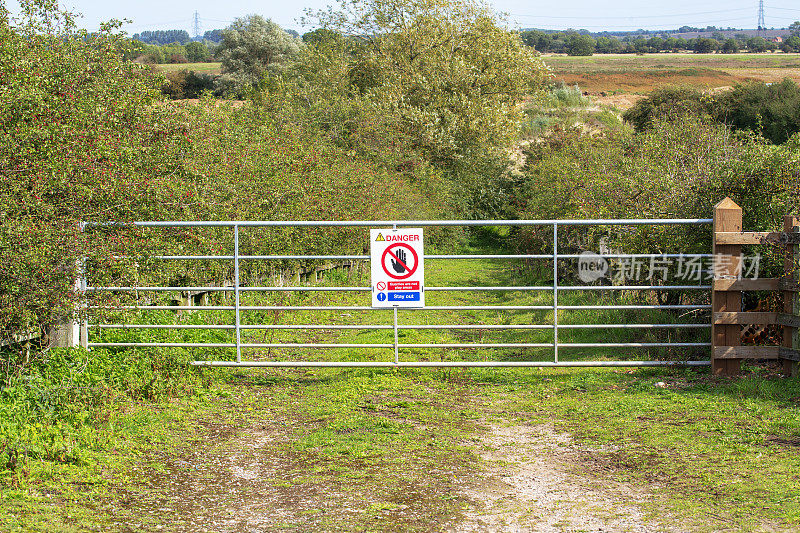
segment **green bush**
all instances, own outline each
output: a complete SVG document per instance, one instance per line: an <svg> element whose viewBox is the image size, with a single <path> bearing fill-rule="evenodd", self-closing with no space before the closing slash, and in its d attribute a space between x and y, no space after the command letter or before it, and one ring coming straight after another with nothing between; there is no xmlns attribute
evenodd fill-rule
<svg viewBox="0 0 800 533"><path fill-rule="evenodd" d="M788 78L779 83L771 84L760 82L753 82L737 85L731 90L715 96L707 96L698 90L690 87L667 87L656 90L624 113L623 118L639 131L646 130L654 120L672 119L687 114L710 117L737 130L747 130L759 133L774 144L782 144L800 130L800 86Z"/></svg>
<svg viewBox="0 0 800 533"><path fill-rule="evenodd" d="M683 114L670 121L657 120L642 134L619 129L600 137L591 137L574 132L555 135L529 147L524 175L518 183L511 207L516 217L539 219L575 218L711 218L715 203L728 195L744 209L744 227L750 230L773 231L783 226L783 214L797 214L800 210L800 135L783 145L775 146L750 133L732 133L726 126ZM711 245L708 227L638 228L618 235L629 252L663 252L708 253ZM551 245L551 236L524 231L523 248L544 250ZM766 250L765 271L781 269L783 260L778 248Z"/></svg>
<svg viewBox="0 0 800 533"><path fill-rule="evenodd" d="M702 115L705 110L703 93L694 87L668 86L653 90L647 97L640 100L623 114L623 119L634 126L637 131L643 131L650 128L654 121L675 118L686 114Z"/></svg>
<svg viewBox="0 0 800 533"><path fill-rule="evenodd" d="M180 165L186 137L185 125L173 109L159 105L161 81L149 68L122 60L121 39L111 24L92 36L74 28L71 16L58 12L51 1L22 1L24 17L16 25L0 12L0 76L3 80L0 95L0 172L3 176L0 205L0 338L40 332L45 326L71 315L77 300L74 284L79 257L108 258L147 248L128 240L92 243L91 254L78 223L83 220L126 220L180 215L193 200Z"/></svg>
<svg viewBox="0 0 800 533"><path fill-rule="evenodd" d="M736 129L744 129L758 132L775 144L783 143L800 130L800 86L791 79L786 78L780 83L768 84L761 82L755 82L739 85L715 99L713 113L716 118Z"/></svg>

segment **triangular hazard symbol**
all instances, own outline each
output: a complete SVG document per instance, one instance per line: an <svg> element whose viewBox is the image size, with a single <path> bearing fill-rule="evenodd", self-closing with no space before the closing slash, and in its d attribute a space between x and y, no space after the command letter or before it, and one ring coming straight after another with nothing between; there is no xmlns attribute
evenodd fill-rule
<svg viewBox="0 0 800 533"><path fill-rule="evenodd" d="M385 239L381 233L380 232L377 236L376 241L385 241Z"/></svg>

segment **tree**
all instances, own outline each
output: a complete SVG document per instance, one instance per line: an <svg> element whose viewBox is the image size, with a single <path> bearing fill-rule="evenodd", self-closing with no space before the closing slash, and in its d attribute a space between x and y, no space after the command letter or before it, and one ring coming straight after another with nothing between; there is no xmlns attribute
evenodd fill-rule
<svg viewBox="0 0 800 533"><path fill-rule="evenodd" d="M800 52L800 36L795 35L791 35L782 43L781 48L783 51L788 53L795 52Z"/></svg>
<svg viewBox="0 0 800 533"><path fill-rule="evenodd" d="M48 0L21 0L22 14L12 25L0 3L0 78L3 84L0 93L0 219L0 315L0 337L33 332L71 315L78 298L74 286L77 258L88 255L88 264L104 265L114 272L113 257L140 253L143 249L100 239L88 250L86 236L79 231L79 221L117 221L168 216L183 216L183 205L191 203L192 195L181 189L180 159L186 131L185 120L161 101L160 80L149 68L123 59L124 37L117 32L118 24L104 24L99 32L90 35L75 27L72 16L58 11L55 3Z"/></svg>
<svg viewBox="0 0 800 533"><path fill-rule="evenodd" d="M651 51L649 52L656 53L663 49L665 40L659 37L655 36L647 40L647 44Z"/></svg>
<svg viewBox="0 0 800 533"><path fill-rule="evenodd" d="M735 53L739 52L739 46L738 42L734 39L727 39L723 44L721 50L724 53Z"/></svg>
<svg viewBox="0 0 800 533"><path fill-rule="evenodd" d="M800 21L795 21L788 27L789 31L790 31L791 35L800 37Z"/></svg>
<svg viewBox="0 0 800 533"><path fill-rule="evenodd" d="M194 41L185 45L186 58L191 62L202 62L207 61L210 57L210 53L208 47L202 42Z"/></svg>
<svg viewBox="0 0 800 533"><path fill-rule="evenodd" d="M714 113L717 120L737 129L746 129L758 132L775 144L783 143L800 130L800 87L788 77L781 82L768 85L763 82L754 82L738 85L732 90L722 94L718 98Z"/></svg>
<svg viewBox="0 0 800 533"><path fill-rule="evenodd" d="M694 53L711 53L717 50L719 45L718 41L708 38L704 38L700 37L695 39L693 49Z"/></svg>
<svg viewBox="0 0 800 533"><path fill-rule="evenodd" d="M571 38L568 44L568 55L573 56L589 56L593 55L595 47L595 42L593 38L587 35L581 35Z"/></svg>
<svg viewBox="0 0 800 533"><path fill-rule="evenodd" d="M213 30L205 31L203 37L203 41L209 41L214 43L218 43L222 41L223 35L223 30L219 29L215 29Z"/></svg>
<svg viewBox="0 0 800 533"><path fill-rule="evenodd" d="M595 50L599 53L615 53L620 51L622 46L619 40L614 37L610 37L602 36L597 38L595 46Z"/></svg>
<svg viewBox="0 0 800 533"><path fill-rule="evenodd" d="M283 72L289 64L296 59L302 45L301 41L293 37L272 21L256 15L250 15L237 19L223 31L223 38L216 53L222 64L222 74L218 80L221 90L226 93L240 95L254 87L266 74Z"/></svg>
<svg viewBox="0 0 800 533"><path fill-rule="evenodd" d="M692 87L666 86L654 90L647 97L640 100L623 114L623 119L634 126L637 131L644 131L650 128L656 120L670 120L687 114L698 115L703 115L703 93Z"/></svg>
<svg viewBox="0 0 800 533"><path fill-rule="evenodd" d="M519 102L542 85L546 69L534 50L524 46L517 34L503 27L502 22L486 5L472 0L341 0L338 10L306 12L311 24L348 36L354 44L344 61L350 65L342 68L349 73L360 72L358 92L383 115L397 120L400 130L414 139L414 144L434 162L449 165L459 161L469 163L472 155L498 152L515 140L520 123Z"/></svg>
<svg viewBox="0 0 800 533"><path fill-rule="evenodd" d="M156 44L163 45L178 42L176 43L185 44L190 41L190 35L184 30L158 30L154 31L145 31L133 35L133 39L141 41L148 44Z"/></svg>
<svg viewBox="0 0 800 533"><path fill-rule="evenodd" d="M747 40L747 47L748 51L758 53L763 52L767 50L767 41L762 37L753 37Z"/></svg>

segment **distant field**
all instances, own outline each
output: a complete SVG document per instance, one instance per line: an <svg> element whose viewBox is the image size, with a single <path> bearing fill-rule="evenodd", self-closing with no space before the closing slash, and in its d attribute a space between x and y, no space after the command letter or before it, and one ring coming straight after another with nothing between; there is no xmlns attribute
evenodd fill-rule
<svg viewBox="0 0 800 533"><path fill-rule="evenodd" d="M215 62L208 63L189 63L163 64L155 65L155 67L164 72L173 72L183 70L188 70L208 74L220 74L221 70L221 63Z"/></svg>
<svg viewBox="0 0 800 533"><path fill-rule="evenodd" d="M573 57L561 55L546 55L543 60L551 67L555 79L570 84L578 84L583 90L595 93L602 92L617 92L646 93L659 86L670 84L683 84L706 88L726 87L749 80L776 81L788 77L800 82L800 54L711 54L669 53L638 56L630 54L607 54L584 57Z"/></svg>

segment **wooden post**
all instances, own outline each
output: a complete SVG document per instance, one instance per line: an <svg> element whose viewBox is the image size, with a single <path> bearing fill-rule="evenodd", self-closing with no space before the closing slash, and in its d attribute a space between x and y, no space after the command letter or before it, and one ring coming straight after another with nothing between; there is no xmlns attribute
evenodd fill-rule
<svg viewBox="0 0 800 533"><path fill-rule="evenodd" d="M717 233L722 232L742 232L742 209L732 200L726 197L714 207L714 229L713 260L714 280L721 279L738 279L741 275L741 245L717 244ZM737 324L715 324L712 317L712 374L717 375L734 375L740 373L740 359L718 359L715 354L717 347L739 346L741 338L741 327ZM715 290L716 286L712 291L712 313L725 312L741 312L741 290Z"/></svg>
<svg viewBox="0 0 800 533"><path fill-rule="evenodd" d="M798 262L798 245L790 242L787 246L784 264L784 275L787 280L799 281L798 270L800 266ZM796 327L782 326L782 347L796 350L800 349L800 338L798 334L800 330ZM797 291L783 291L784 313L794 315L800 314L800 304ZM786 234L796 233L800 231L798 218L788 215L784 219L784 230ZM782 359L784 374L794 377L798 375L798 362L787 359Z"/></svg>

